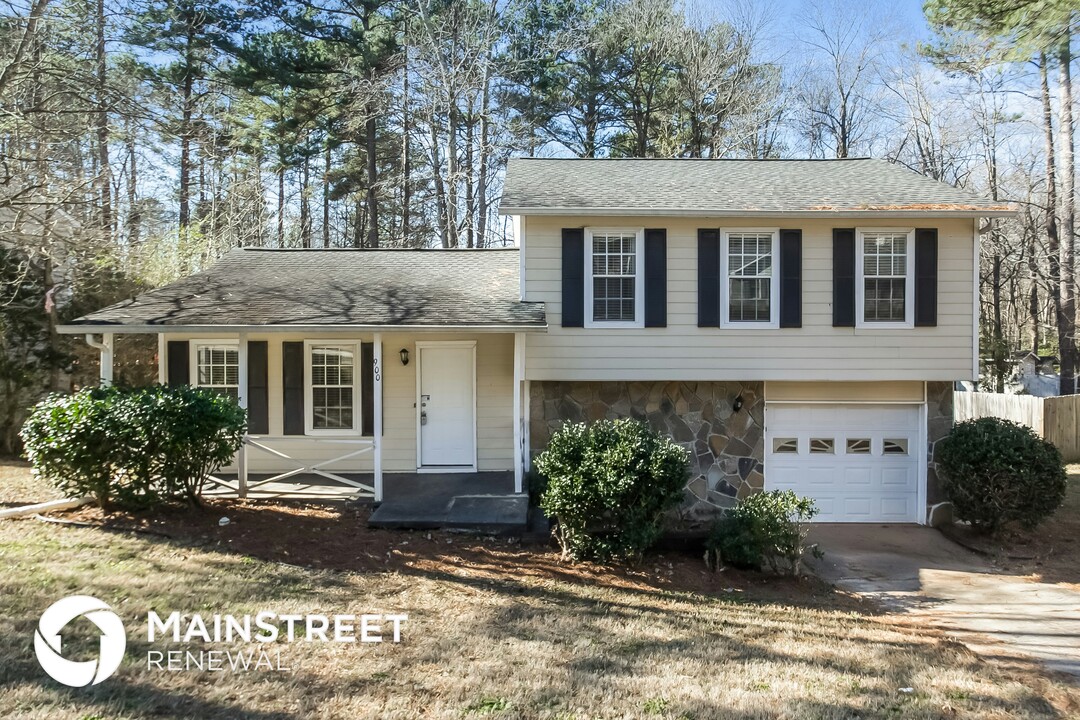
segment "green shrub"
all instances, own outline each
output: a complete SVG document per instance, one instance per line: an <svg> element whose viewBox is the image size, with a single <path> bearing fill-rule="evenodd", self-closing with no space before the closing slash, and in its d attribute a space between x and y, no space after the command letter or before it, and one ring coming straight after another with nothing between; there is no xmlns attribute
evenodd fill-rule
<svg viewBox="0 0 1080 720"><path fill-rule="evenodd" d="M565 559L638 559L660 535L663 513L680 502L688 476L688 453L670 439L652 431L642 423L634 420L602 420L591 425L571 424L563 426L552 438L546 450L536 458L536 468L547 480L539 506L555 521L554 533Z"/></svg>
<svg viewBox="0 0 1080 720"><path fill-rule="evenodd" d="M1060 454L1054 445L1042 439L1028 427L996 418L981 418L956 424L948 436L939 442L936 453L943 491L953 504L956 516L982 531L994 534L1013 522L1029 530L1053 513L1062 503L1065 495L1067 479Z"/></svg>
<svg viewBox="0 0 1080 720"><path fill-rule="evenodd" d="M72 395L52 395L36 406L20 432L26 453L36 473L52 482L63 494L73 497L91 495L105 509L115 505L130 508L149 506L164 500L184 498L197 503L207 474L231 459L241 444L246 420L245 413L231 398L207 389L153 387L131 389L117 387L89 388Z"/></svg>
<svg viewBox="0 0 1080 720"><path fill-rule="evenodd" d="M726 565L757 570L769 568L773 573L799 575L805 550L804 543L809 529L808 522L818 513L813 499L798 496L792 490L763 492L751 496L742 501L716 522L706 544L706 562L715 568ZM816 556L821 556L820 550L814 545L811 552Z"/></svg>

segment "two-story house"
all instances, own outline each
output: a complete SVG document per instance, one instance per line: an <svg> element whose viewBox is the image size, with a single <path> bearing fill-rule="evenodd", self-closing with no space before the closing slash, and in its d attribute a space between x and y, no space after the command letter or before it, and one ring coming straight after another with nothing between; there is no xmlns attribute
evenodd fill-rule
<svg viewBox="0 0 1080 720"><path fill-rule="evenodd" d="M933 469L933 446L950 429L953 381L975 379L978 371L978 266L980 221L1011 214L1010 209L880 160L613 160L515 159L509 163L500 213L512 217L516 250L233 250L215 267L78 320L63 331L102 334L103 377L108 382L113 333L146 332L158 334L160 381L214 387L236 396L249 411L249 438L234 470L243 484L312 472L356 486L379 502L398 476L439 484L451 473L504 475L521 494L529 461L562 423L634 416L669 434L691 452L692 471L682 512L691 519L706 517L761 489L788 488L817 500L822 522L928 522L927 508L940 500Z"/></svg>

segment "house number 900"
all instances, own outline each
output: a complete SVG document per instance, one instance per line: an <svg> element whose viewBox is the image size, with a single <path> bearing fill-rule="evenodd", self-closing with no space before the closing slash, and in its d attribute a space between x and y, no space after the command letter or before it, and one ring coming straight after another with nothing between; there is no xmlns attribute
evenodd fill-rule
<svg viewBox="0 0 1080 720"><path fill-rule="evenodd" d="M381 380L381 373L379 365L379 360L374 358L373 363L373 367L374 379L378 381Z"/></svg>

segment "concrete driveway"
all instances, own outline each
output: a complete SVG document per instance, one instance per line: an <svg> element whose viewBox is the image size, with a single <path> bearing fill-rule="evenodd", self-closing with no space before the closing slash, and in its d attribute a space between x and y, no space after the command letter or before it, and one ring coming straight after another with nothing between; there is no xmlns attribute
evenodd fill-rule
<svg viewBox="0 0 1080 720"><path fill-rule="evenodd" d="M956 544L934 529L911 525L818 524L813 527L809 541L820 543L826 558L809 563L812 571L837 587L870 598L890 612L919 619L944 630L980 654L1011 660L1034 658L1050 668L1080 677L1080 592L1059 585L1031 582L1019 577L1000 574L986 559Z"/></svg>

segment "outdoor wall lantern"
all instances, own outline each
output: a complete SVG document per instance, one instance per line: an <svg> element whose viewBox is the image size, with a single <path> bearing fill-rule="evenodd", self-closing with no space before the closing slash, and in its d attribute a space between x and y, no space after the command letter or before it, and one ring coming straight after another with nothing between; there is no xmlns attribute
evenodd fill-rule
<svg viewBox="0 0 1080 720"><path fill-rule="evenodd" d="M407 366L409 362L409 352L407 348L402 348L399 352L401 362L403 366Z"/></svg>
<svg viewBox="0 0 1080 720"><path fill-rule="evenodd" d="M733 402L732 409L734 413L738 413L743 406L744 402L743 397L740 395L735 398Z"/></svg>

